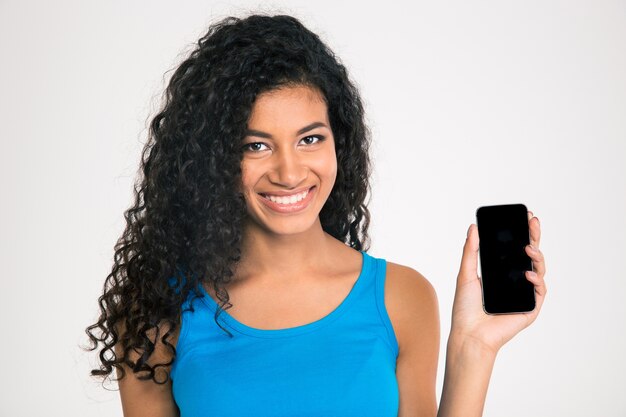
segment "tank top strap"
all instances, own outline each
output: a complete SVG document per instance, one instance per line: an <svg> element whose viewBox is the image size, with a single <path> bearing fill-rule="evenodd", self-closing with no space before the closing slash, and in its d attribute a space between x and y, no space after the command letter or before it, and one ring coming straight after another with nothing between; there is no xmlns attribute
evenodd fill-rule
<svg viewBox="0 0 626 417"><path fill-rule="evenodd" d="M371 331L375 329L385 341L388 346L396 358L399 350L397 341L393 327L385 305L385 287L387 266L386 260L382 258L377 258L362 251L366 263L365 274L358 279L363 281L355 294L352 307L351 312L341 319L354 328L361 328L365 331Z"/></svg>
<svg viewBox="0 0 626 417"><path fill-rule="evenodd" d="M385 259L379 258L374 258L376 266L375 281L375 296L377 309L380 317L386 329L390 345L396 357L399 352L399 348L395 333L385 304L385 286L387 274L387 263Z"/></svg>

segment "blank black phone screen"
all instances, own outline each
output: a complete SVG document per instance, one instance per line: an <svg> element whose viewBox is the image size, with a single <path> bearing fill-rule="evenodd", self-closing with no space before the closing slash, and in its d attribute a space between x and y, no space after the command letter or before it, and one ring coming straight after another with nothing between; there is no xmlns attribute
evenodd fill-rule
<svg viewBox="0 0 626 417"><path fill-rule="evenodd" d="M527 211L526 205L520 204L511 204L509 205L485 206L479 208L476 213L479 236L479 250L482 280L483 301L485 312L493 314L524 312L532 311L535 307L534 285L525 278L525 271L532 270L532 262L525 250L525 246L529 244L529 233Z"/></svg>

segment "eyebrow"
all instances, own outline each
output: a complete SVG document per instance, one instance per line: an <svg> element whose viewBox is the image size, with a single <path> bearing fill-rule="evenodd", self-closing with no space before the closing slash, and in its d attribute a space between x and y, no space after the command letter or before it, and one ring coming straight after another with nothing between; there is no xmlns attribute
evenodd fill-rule
<svg viewBox="0 0 626 417"><path fill-rule="evenodd" d="M314 122L302 128L295 133L299 135L314 129L318 127L328 127L326 124L318 121L319 122ZM274 137L271 134L264 132L252 129L248 129L246 132L246 136L253 136L271 139Z"/></svg>

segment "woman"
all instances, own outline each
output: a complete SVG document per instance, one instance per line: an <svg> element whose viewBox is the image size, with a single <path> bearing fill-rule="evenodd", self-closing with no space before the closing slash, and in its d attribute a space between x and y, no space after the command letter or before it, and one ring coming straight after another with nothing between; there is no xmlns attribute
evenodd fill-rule
<svg viewBox="0 0 626 417"><path fill-rule="evenodd" d="M116 367L125 416L352 416L481 416L494 359L500 347L537 317L545 294L543 257L539 250L540 222L529 212L531 244L527 249L535 270L526 274L536 289L537 307L532 313L490 317L483 312L477 269L478 236L475 224L469 227L458 276L451 331L448 340L444 386L439 409L436 403L435 383L439 346L438 305L433 287L416 270L367 255L369 213L364 201L369 190L369 139L360 98L346 71L323 42L291 16L252 16L242 19L228 18L212 26L173 76L167 89L164 107L151 123L150 140L142 159L143 178L137 187L135 206L126 211L127 227L116 247L115 264L100 298L101 316L87 331L95 349L100 346L101 367L91 374L108 377Z"/></svg>

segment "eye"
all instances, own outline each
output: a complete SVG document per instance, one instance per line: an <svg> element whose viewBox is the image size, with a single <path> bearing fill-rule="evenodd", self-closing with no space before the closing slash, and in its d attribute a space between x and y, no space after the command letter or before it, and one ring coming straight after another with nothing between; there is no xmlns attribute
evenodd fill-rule
<svg viewBox="0 0 626 417"><path fill-rule="evenodd" d="M312 135L303 138L300 140L305 142L305 144L310 145L321 141L324 140L324 137L319 135Z"/></svg>
<svg viewBox="0 0 626 417"><path fill-rule="evenodd" d="M267 147L264 143L258 142L252 142L254 143L249 143L242 146L242 149L245 151L258 152L263 151L262 147Z"/></svg>

